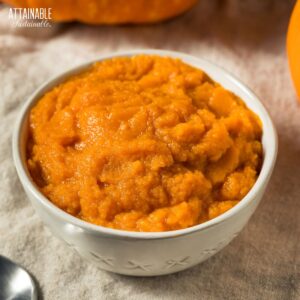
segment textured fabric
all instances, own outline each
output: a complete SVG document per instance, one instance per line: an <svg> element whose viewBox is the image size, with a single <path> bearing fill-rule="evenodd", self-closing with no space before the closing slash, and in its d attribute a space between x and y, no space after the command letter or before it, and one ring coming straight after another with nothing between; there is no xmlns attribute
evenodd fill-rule
<svg viewBox="0 0 300 300"><path fill-rule="evenodd" d="M299 242L300 230L300 108L290 79L285 50L285 35L293 1L283 0L246 1L232 0L215 1L201 0L197 7L183 16L158 25L142 26L91 27L75 23L39 29L14 28L9 20L7 7L0 5L0 168L1 187L0 200L0 253L20 263L32 273L38 282L44 299L243 299L300 299L300 246ZM206 58L230 71L255 91L272 115L279 134L279 155L274 174L261 204L245 229L232 243L219 253L200 265L178 274L154 278L133 278L107 273L87 263L50 233L27 200L15 171L11 154L11 143L12 125L20 108L26 99L41 83L57 73L105 53L134 48L156 48L176 50Z"/></svg>

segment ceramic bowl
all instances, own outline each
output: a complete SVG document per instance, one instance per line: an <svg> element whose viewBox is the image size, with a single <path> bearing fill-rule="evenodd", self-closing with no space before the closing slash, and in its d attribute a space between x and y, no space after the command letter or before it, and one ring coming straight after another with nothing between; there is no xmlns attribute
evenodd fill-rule
<svg viewBox="0 0 300 300"><path fill-rule="evenodd" d="M134 50L99 57L96 61L104 60L109 58L123 56L130 56L138 54L153 54L178 58L195 67L202 69L213 79L243 99L249 108L259 116L263 125L263 165L259 176L255 184L248 194L234 207L225 213L209 221L186 229L164 232L153 233L131 232L106 228L88 223L68 214L54 205L40 192L30 176L26 166L26 154L25 148L28 130L28 115L31 108L45 93L69 77L86 69L95 61L77 67L51 79L30 96L20 113L16 123L13 139L13 156L18 175L28 197L43 221L51 230L55 236L66 242L68 246L76 251L85 259L105 270L122 274L138 276L151 276L167 274L183 270L200 263L224 248L244 227L260 202L271 175L277 154L277 136L274 126L268 113L257 97L244 84L219 67L205 60L177 52L156 50Z"/></svg>

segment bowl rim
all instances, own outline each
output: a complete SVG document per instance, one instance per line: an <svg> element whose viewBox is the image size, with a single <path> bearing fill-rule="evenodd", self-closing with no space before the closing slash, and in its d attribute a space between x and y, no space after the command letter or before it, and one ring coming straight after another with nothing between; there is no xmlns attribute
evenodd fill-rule
<svg viewBox="0 0 300 300"><path fill-rule="evenodd" d="M92 234L112 236L121 238L148 239L155 239L176 237L193 233L197 231L204 230L223 222L232 217L251 203L268 181L272 173L276 161L278 145L278 140L276 130L271 118L264 106L256 95L246 86L235 77L221 67L205 59L180 52L166 50L150 49L136 49L111 53L106 55L102 55L90 61L71 68L65 71L53 76L45 82L29 96L19 113L17 117L13 133L12 144L13 160L20 180L24 188L29 191L40 204L61 220L65 222L86 230ZM128 57L140 54L166 56L174 58L178 58L191 65L199 69L196 63L201 64L216 70L230 81L239 89L248 95L255 104L259 112L260 119L264 118L263 132L267 134L270 140L271 145L269 150L263 161L260 173L254 185L245 197L237 204L232 208L215 218L200 224L183 229L159 232L140 232L123 230L110 228L90 223L69 214L56 206L41 193L38 189L30 176L24 161L21 159L21 134L24 123L32 106L37 102L44 93L71 76L79 73L85 70L93 64L108 59L118 57ZM203 69L204 72L209 73L209 71Z"/></svg>

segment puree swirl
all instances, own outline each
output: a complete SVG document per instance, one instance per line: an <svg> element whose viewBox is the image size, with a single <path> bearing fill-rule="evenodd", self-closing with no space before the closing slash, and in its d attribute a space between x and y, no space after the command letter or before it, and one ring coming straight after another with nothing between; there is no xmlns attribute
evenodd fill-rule
<svg viewBox="0 0 300 300"><path fill-rule="evenodd" d="M134 231L165 231L186 228L216 217L231 208L245 196L254 184L260 171L262 159L262 147L261 143L262 127L259 118L235 95L212 80L202 71L173 58L148 55L115 58L96 63L86 71L70 78L45 94L31 110L29 121L29 136L27 144L28 167L32 177L43 194L58 207L70 214L88 222L112 228Z"/></svg>

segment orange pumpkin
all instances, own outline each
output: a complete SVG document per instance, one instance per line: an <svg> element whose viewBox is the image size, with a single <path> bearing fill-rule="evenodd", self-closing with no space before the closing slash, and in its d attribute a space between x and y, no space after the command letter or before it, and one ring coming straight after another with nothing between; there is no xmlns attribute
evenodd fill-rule
<svg viewBox="0 0 300 300"><path fill-rule="evenodd" d="M5 0L3 1L16 7L27 8L40 8L38 7L52 8L52 17L54 21L70 21L77 20L85 23L96 24L111 24L134 23L151 23L161 21L179 15L192 7L198 0L113 0L109 1L105 0L31 0Z"/></svg>
<svg viewBox="0 0 300 300"><path fill-rule="evenodd" d="M300 102L300 0L298 0L294 8L290 21L288 30L287 41L287 51L289 62L290 69L292 78L294 82L298 96Z"/></svg>

